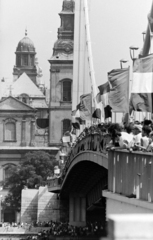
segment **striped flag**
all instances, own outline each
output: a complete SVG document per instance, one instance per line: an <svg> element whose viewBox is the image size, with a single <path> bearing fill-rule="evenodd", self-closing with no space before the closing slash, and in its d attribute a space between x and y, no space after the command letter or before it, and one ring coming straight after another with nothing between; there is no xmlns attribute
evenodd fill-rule
<svg viewBox="0 0 153 240"><path fill-rule="evenodd" d="M124 68L126 69L115 69L109 72L108 75L108 80L110 84L110 88L109 99L109 104L112 108L112 111L115 112L122 112L126 113L129 112L129 68Z"/></svg>
<svg viewBox="0 0 153 240"><path fill-rule="evenodd" d="M150 55L143 58L137 59L136 59L134 63L133 72L133 81L131 90L130 107L130 113L132 110L136 111L151 112L152 114L153 110L153 54Z"/></svg>
<svg viewBox="0 0 153 240"><path fill-rule="evenodd" d="M101 101L103 105L104 109L105 120L106 119L112 116L111 108L108 102L108 97L110 90L110 86L108 82L107 82L103 84L99 86L98 86L100 93L100 100L98 101Z"/></svg>

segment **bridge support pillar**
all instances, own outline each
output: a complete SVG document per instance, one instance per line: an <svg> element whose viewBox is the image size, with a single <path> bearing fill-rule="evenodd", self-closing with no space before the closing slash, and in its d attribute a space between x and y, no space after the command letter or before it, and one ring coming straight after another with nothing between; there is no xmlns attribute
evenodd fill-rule
<svg viewBox="0 0 153 240"><path fill-rule="evenodd" d="M69 224L75 226L86 226L86 199L85 197L75 196L71 196L70 194L69 199Z"/></svg>

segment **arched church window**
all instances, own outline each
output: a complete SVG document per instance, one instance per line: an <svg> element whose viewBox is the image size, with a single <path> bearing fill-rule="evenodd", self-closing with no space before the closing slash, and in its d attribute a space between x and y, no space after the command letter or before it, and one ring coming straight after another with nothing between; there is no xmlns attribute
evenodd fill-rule
<svg viewBox="0 0 153 240"><path fill-rule="evenodd" d="M23 55L22 58L22 65L24 66L28 66L28 55Z"/></svg>
<svg viewBox="0 0 153 240"><path fill-rule="evenodd" d="M69 119L64 119L63 122L63 128L62 131L63 129L62 134L63 136L66 132L71 130L71 120Z"/></svg>
<svg viewBox="0 0 153 240"><path fill-rule="evenodd" d="M6 121L5 119L4 126L4 141L16 141L16 121L13 119L7 119Z"/></svg>
<svg viewBox="0 0 153 240"><path fill-rule="evenodd" d="M22 100L22 102L27 103L27 101L26 97L23 97Z"/></svg>
<svg viewBox="0 0 153 240"><path fill-rule="evenodd" d="M9 170L10 166L7 166L4 170L4 180L7 180L10 176L10 168Z"/></svg>
<svg viewBox="0 0 153 240"><path fill-rule="evenodd" d="M26 94L22 94L19 96L19 100L26 104L29 104L29 96Z"/></svg>
<svg viewBox="0 0 153 240"><path fill-rule="evenodd" d="M64 80L63 83L63 101L69 101L70 103L71 99L71 81L69 80Z"/></svg>

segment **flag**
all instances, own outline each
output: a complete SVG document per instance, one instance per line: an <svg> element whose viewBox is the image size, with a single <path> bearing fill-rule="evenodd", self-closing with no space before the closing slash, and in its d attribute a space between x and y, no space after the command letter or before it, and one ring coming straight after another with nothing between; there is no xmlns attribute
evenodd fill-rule
<svg viewBox="0 0 153 240"><path fill-rule="evenodd" d="M94 109L95 109L92 115L93 118L96 118L101 120L101 113L102 115L101 107L102 109L101 102L99 100L99 94L97 86L96 87L93 83L92 88L93 99L94 105Z"/></svg>
<svg viewBox="0 0 153 240"><path fill-rule="evenodd" d="M124 68L126 69L115 69L109 72L108 75L108 80L110 84L110 90L108 100L109 104L114 112L122 112L126 113L129 112L129 68Z"/></svg>
<svg viewBox="0 0 153 240"><path fill-rule="evenodd" d="M100 97L98 101L101 101L103 105L104 109L105 120L106 119L110 117L112 117L111 107L109 106L108 101L108 96L110 91L110 87L109 82L107 82L99 86L98 87L100 92L98 97L98 95L97 94L97 98Z"/></svg>
<svg viewBox="0 0 153 240"><path fill-rule="evenodd" d="M85 94L80 96L80 102L77 106L77 110L79 110L80 117L79 115L79 117L83 120L89 120L91 119L92 109L92 96L90 92L89 94Z"/></svg>
<svg viewBox="0 0 153 240"><path fill-rule="evenodd" d="M152 113L153 111L153 54L150 55L143 58L137 59L136 59L134 63L133 72L133 79L131 91L130 106L130 112L133 110L137 111L150 112Z"/></svg>
<svg viewBox="0 0 153 240"><path fill-rule="evenodd" d="M72 119L72 124L73 128L78 129L80 129L80 123L79 119L80 113L79 115L79 110L76 110L72 111L72 115L71 113Z"/></svg>

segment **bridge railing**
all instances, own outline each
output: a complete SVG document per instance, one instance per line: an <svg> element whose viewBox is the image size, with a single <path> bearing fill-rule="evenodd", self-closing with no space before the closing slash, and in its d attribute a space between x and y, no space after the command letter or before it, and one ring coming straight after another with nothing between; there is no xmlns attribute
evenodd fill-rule
<svg viewBox="0 0 153 240"><path fill-rule="evenodd" d="M49 191L50 191L56 187L59 188L63 181L67 171L75 156L83 151L96 151L100 152L104 154L108 154L108 152L106 150L106 145L109 143L110 139L110 135L103 133L99 133L95 132L87 135L78 140L69 150L68 155L66 158L67 159L65 165L64 169L62 171L61 177L59 178L52 178L47 180L47 183Z"/></svg>
<svg viewBox="0 0 153 240"><path fill-rule="evenodd" d="M52 177L54 178L47 179L47 184L49 188L59 187L61 184L61 179L56 177Z"/></svg>
<svg viewBox="0 0 153 240"><path fill-rule="evenodd" d="M125 150L126 151L109 151L108 156L108 190L111 192L123 195L123 196L132 197L150 202L153 202L153 157L152 153L138 152L133 152L131 153Z"/></svg>
<svg viewBox="0 0 153 240"><path fill-rule="evenodd" d="M108 153L106 149L106 145L109 143L110 139L110 135L108 134L96 133L92 133L94 134L90 134L78 141L71 149L68 155L66 164L64 169L66 172L71 163L76 155L83 151L96 151L101 152L105 154L107 154Z"/></svg>

